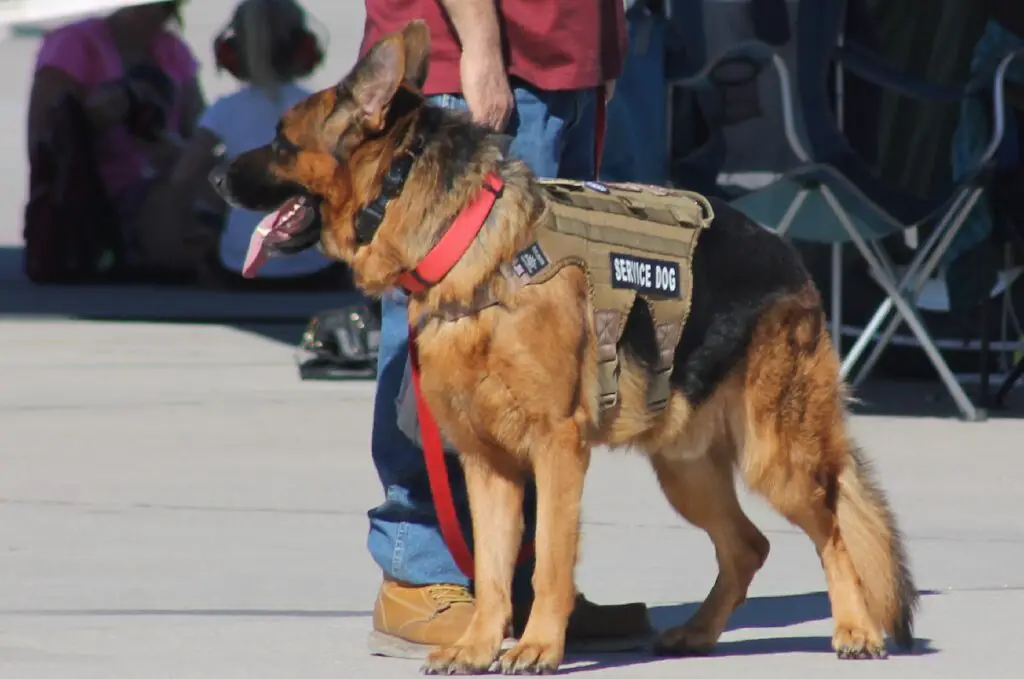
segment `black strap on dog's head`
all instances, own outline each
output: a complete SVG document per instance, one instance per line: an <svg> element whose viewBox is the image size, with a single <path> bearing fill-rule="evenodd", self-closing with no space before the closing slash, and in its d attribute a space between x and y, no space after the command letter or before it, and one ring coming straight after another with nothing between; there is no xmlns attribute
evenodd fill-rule
<svg viewBox="0 0 1024 679"><path fill-rule="evenodd" d="M361 208L357 215L355 230L357 242L360 246L369 244L373 239L382 222L385 215L387 204L401 193L413 164L424 149L427 140L422 134L418 134L407 148L394 159L382 180L380 193L371 203Z"/></svg>

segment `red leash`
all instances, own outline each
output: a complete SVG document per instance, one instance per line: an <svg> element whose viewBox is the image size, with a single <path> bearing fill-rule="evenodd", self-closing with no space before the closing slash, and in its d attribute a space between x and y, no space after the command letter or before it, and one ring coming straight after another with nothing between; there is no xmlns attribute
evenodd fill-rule
<svg viewBox="0 0 1024 679"><path fill-rule="evenodd" d="M417 407L421 440L430 489L442 536L457 566L467 577L472 578L474 571L474 562L472 554L461 530L451 490L441 434L423 396L421 388L418 354L414 329L410 328L409 337L409 353L412 381Z"/></svg>
<svg viewBox="0 0 1024 679"><path fill-rule="evenodd" d="M408 344L412 384L415 395L423 454L430 488L442 536L458 568L470 579L474 577L474 558L461 529L450 484L442 438L439 428L431 413L421 390L419 363L415 328L410 326ZM406 275L402 282L408 285L407 290L418 292L440 279L458 260L482 226L501 188L501 178L488 178L479 199L472 202L451 227L446 237L454 232L450 240L460 246L431 251L425 260L441 252L437 257L451 264L439 274L434 270L424 272L422 264L410 275ZM595 178L598 174L603 153L606 117L605 86L600 86L596 92L595 149ZM521 547L517 563L522 565L534 556L534 545L530 541Z"/></svg>
<svg viewBox="0 0 1024 679"><path fill-rule="evenodd" d="M597 88L596 97L595 136L595 158L594 173L595 179L599 179L600 175L600 167L603 156L603 152L605 140L606 130L607 103L606 98L606 85L602 85Z"/></svg>

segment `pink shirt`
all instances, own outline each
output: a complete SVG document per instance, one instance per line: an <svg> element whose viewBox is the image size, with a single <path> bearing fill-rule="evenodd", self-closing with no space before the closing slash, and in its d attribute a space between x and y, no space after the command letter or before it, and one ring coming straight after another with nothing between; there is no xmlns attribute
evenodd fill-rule
<svg viewBox="0 0 1024 679"><path fill-rule="evenodd" d="M91 18L56 29L45 37L37 57L36 70L48 66L61 70L83 85L88 92L102 83L122 77L124 71L122 61L105 22L102 18ZM98 137L95 147L102 179L110 196L117 199L125 189L141 180L147 161L137 141L121 126L115 126ZM156 39L152 48L152 55L156 62L180 88L169 117L169 124L172 129L178 129L181 117L181 86L196 75L199 66L188 47L178 36L166 31Z"/></svg>

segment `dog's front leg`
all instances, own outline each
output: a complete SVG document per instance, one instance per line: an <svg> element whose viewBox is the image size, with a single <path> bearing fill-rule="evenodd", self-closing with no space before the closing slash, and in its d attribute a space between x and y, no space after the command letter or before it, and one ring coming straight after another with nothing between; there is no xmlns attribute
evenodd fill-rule
<svg viewBox="0 0 1024 679"><path fill-rule="evenodd" d="M520 549L524 524L522 511L525 475L505 465L500 470L493 465L487 454L463 455L462 461L469 499L473 528L475 611L468 628L453 646L437 648L428 656L424 670L426 674L485 673L497 658L512 613L511 586L516 558Z"/></svg>
<svg viewBox="0 0 1024 679"><path fill-rule="evenodd" d="M574 571L578 550L580 510L585 474L590 460L590 449L582 440L579 428L574 420L567 420L551 433L548 446L534 452L533 466L537 490L536 562L533 580L534 600L528 621L519 643L501 658L501 667L505 674L528 674L556 672L564 657L566 629L576 598Z"/></svg>

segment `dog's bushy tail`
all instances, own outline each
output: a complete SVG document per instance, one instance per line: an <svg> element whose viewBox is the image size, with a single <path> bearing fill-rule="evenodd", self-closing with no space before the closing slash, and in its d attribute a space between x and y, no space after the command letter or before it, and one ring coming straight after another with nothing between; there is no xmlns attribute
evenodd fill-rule
<svg viewBox="0 0 1024 679"><path fill-rule="evenodd" d="M838 476L839 489L836 510L839 529L863 589L869 615L891 636L898 646L910 649L913 645L913 622L918 602L918 594L908 565L905 547L887 498L877 483L871 465L858 448L851 444L849 462Z"/></svg>

